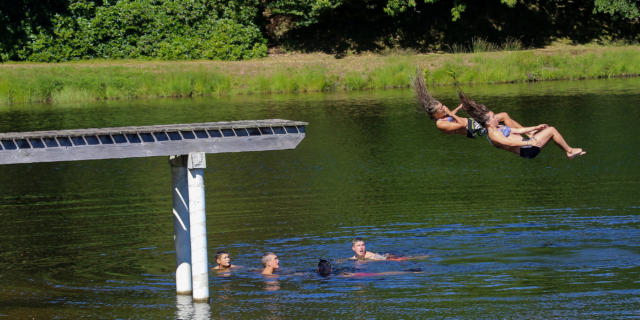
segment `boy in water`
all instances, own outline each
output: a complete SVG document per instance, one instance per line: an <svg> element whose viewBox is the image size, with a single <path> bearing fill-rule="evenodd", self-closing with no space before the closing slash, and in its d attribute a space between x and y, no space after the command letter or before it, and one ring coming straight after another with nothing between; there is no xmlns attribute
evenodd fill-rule
<svg viewBox="0 0 640 320"><path fill-rule="evenodd" d="M382 255L368 251L366 249L365 243L363 239L359 237L357 237L352 240L352 250L354 251L355 255L348 260L357 260L361 261L368 260L379 261L383 260L394 261L415 260L428 258L428 255L413 256L407 257L397 256L392 254L386 253Z"/></svg>
<svg viewBox="0 0 640 320"><path fill-rule="evenodd" d="M264 266L264 268L262 272L260 272L264 275L273 275L274 271L276 271L279 267L279 260L277 256L273 253L272 252L268 252L263 255L263 256L261 260Z"/></svg>
<svg viewBox="0 0 640 320"><path fill-rule="evenodd" d="M419 273L423 271L416 269L413 270L401 271L391 271L371 273L363 272L349 273L351 272L342 272L337 275L343 277L370 277L392 275L397 275L411 273ZM320 276L325 277L329 277L332 273L332 267L330 262L326 260L322 259L319 260L317 272Z"/></svg>
<svg viewBox="0 0 640 320"><path fill-rule="evenodd" d="M332 268L330 262L326 260L322 259L320 259L318 264L318 268L317 270L318 274L324 277L330 276L332 272Z"/></svg>
<svg viewBox="0 0 640 320"><path fill-rule="evenodd" d="M382 255L375 253L367 251L364 240L359 237L357 237L352 240L352 250L354 251L355 255L349 259L354 260L386 260L388 255L389 254Z"/></svg>
<svg viewBox="0 0 640 320"><path fill-rule="evenodd" d="M216 255L216 262L217 264L213 269L219 272L226 271L231 271L229 270L233 268L237 268L240 266L232 265L230 262L230 258L228 252L224 251L218 251Z"/></svg>

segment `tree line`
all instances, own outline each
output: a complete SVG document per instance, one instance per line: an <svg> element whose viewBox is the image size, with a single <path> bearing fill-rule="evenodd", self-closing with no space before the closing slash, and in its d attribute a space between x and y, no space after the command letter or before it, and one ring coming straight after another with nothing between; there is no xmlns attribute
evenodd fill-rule
<svg viewBox="0 0 640 320"><path fill-rule="evenodd" d="M65 61L87 59L153 58L171 60L203 59L240 60L266 56L270 48L307 52L320 51L340 56L350 52L379 51L391 48L405 48L423 52L465 50L475 38L491 43L515 42L524 47L538 47L557 39L568 39L576 43L621 41L637 43L640 38L640 1L634 0L362 0L88 0L13 0L0 2L0 61Z"/></svg>

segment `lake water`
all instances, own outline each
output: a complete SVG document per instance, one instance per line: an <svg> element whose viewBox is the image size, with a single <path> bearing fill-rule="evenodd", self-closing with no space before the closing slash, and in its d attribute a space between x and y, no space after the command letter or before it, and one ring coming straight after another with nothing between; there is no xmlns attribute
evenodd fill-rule
<svg viewBox="0 0 640 320"><path fill-rule="evenodd" d="M76 318L143 319L315 319L534 318L619 319L640 318L640 78L470 87L464 89L473 98L528 125L547 123L558 128L570 145L586 149L587 156L568 161L562 151L550 143L536 159L527 160L490 146L486 140L443 135L417 107L411 90L276 96L254 96L172 100L103 102L89 105L40 105L0 108L0 132L279 118L309 122L306 137L296 150L208 155L205 174L209 263L213 266L216 251L229 250L233 263L245 267L225 277L210 273L211 303L193 304L189 297L175 295L173 227L170 166L166 157L0 166L0 318L71 319ZM370 251L408 256L429 255L427 259L365 263L342 262L337 259L352 256L350 239L363 236ZM411 270L417 272L380 276L319 278L313 272L319 258L330 259L338 269L368 273ZM263 252L274 251L281 259L281 276L272 279L257 274ZM458 104L453 88L433 88L434 95L452 108Z"/></svg>

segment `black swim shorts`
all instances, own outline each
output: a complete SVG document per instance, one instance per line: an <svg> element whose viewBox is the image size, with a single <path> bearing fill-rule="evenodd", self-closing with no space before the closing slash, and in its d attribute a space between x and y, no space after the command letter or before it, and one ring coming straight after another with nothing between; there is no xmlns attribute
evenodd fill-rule
<svg viewBox="0 0 640 320"><path fill-rule="evenodd" d="M471 118L467 118L468 122L467 129L467 137L470 138L475 138L475 136L480 136L485 135L487 134L487 130L483 127L478 122Z"/></svg>
<svg viewBox="0 0 640 320"><path fill-rule="evenodd" d="M536 157L540 152L541 150L539 147L535 146L521 146L520 149L520 156L524 158L532 159Z"/></svg>

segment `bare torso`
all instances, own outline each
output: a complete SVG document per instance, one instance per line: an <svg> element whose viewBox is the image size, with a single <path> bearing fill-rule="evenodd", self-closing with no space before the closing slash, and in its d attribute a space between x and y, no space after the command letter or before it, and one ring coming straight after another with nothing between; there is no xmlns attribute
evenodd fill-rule
<svg viewBox="0 0 640 320"><path fill-rule="evenodd" d="M497 128L488 128L488 136L492 144L498 148L512 152L516 154L520 154L520 146L512 146L498 142L498 141L506 139L508 141L510 141L516 144L524 140L521 134L511 132L506 138L503 133ZM499 138L502 137L502 139Z"/></svg>

